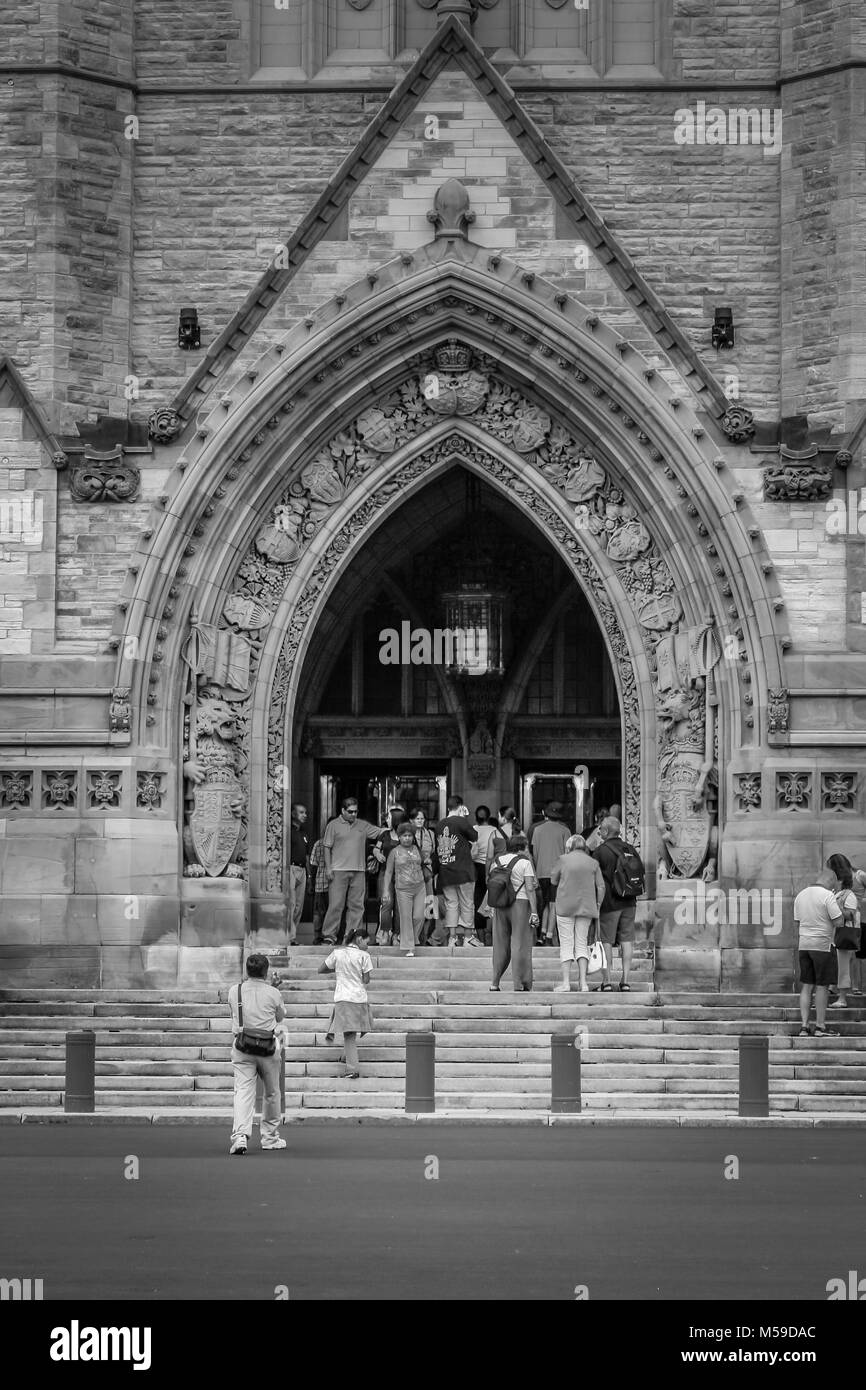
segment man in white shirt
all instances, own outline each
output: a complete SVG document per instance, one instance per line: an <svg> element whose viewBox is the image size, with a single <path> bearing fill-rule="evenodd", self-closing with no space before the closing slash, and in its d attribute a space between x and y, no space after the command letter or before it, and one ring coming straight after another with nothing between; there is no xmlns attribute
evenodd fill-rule
<svg viewBox="0 0 866 1390"><path fill-rule="evenodd" d="M844 916L833 892L839 885L835 874L826 869L819 874L815 883L803 889L795 898L793 914L799 933L798 947L799 955L801 1029L799 1036L826 1036L835 1033L824 1026L830 986L836 983L837 975L836 953L833 945L835 928ZM808 1022L814 990L816 1023L812 1028Z"/></svg>
<svg viewBox="0 0 866 1390"><path fill-rule="evenodd" d="M287 1142L278 1135L281 1119L280 1092L280 1050L278 1045L271 1055L253 1055L240 1051L238 1045L241 1029L238 1006L238 992L242 988L242 1030L251 1030L260 1035L275 1034L276 1025L286 1018L279 990L266 982L270 962L264 954L249 955L246 965L247 978L243 983L230 987L228 998L232 1019L233 1043L231 1056L234 1074L234 1115L230 1154L245 1155L253 1124L257 1076L263 1079L264 1095L261 1125L261 1146L263 1150L284 1149Z"/></svg>

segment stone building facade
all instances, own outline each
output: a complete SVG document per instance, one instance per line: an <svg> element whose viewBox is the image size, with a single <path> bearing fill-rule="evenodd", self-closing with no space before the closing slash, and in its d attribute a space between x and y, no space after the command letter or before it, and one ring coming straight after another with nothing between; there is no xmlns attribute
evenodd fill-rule
<svg viewBox="0 0 866 1390"><path fill-rule="evenodd" d="M834 850L860 859L866 791L866 614L861 507L866 406L866 328L858 311L866 212L866 16L855 0L589 0L588 8L541 0L220 0L205 7L165 0L33 0L2 11L0 298L0 961L11 982L156 984L233 977L244 941L278 943L285 924L285 844L290 800L301 797L324 816L338 761L401 761L492 805L530 794L534 775L614 766L628 831L646 858L659 983L727 990L788 987L794 971L791 895ZM543 549L552 588L503 685L437 677L427 695L403 678L397 709L366 713L351 638L379 575L411 622L413 582L391 563L442 541L461 504L457 478L492 538L509 536L503 569ZM598 644L598 707L571 701L568 668ZM353 700L337 719L326 703L345 649ZM773 919L745 907L744 889L778 894ZM739 910L706 912L709 889ZM688 888L699 910L678 912Z"/></svg>

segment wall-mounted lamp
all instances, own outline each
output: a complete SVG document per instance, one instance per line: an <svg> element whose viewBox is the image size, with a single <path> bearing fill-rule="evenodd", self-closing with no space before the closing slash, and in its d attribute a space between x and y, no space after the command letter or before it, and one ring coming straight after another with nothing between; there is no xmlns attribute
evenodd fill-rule
<svg viewBox="0 0 866 1390"><path fill-rule="evenodd" d="M178 345L180 349L191 350L201 348L201 334L198 320L197 311L193 306L180 309L178 333Z"/></svg>
<svg viewBox="0 0 866 1390"><path fill-rule="evenodd" d="M712 346L718 350L723 348L732 349L734 345L734 329L732 309L728 307L716 307L714 314L714 319L712 327Z"/></svg>

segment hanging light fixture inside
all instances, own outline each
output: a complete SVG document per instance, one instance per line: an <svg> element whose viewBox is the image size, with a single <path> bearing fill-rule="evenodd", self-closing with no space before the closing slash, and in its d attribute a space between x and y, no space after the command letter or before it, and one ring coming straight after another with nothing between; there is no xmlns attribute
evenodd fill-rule
<svg viewBox="0 0 866 1390"><path fill-rule="evenodd" d="M467 475L466 488L466 517L456 569L458 584L441 595L446 628L451 635L448 669L455 675L485 676L502 675L505 669L505 609L508 595L491 584L496 562L494 547L485 543L485 518L480 505L478 480Z"/></svg>

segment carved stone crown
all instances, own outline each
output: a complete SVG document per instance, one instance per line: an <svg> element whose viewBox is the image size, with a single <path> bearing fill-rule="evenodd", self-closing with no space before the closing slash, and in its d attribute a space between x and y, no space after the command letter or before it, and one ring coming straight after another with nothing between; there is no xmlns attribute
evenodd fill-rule
<svg viewBox="0 0 866 1390"><path fill-rule="evenodd" d="M435 350L435 362L438 369L443 372L464 372L470 369L472 361L472 356L470 348L457 342L457 340L452 338L444 345Z"/></svg>

